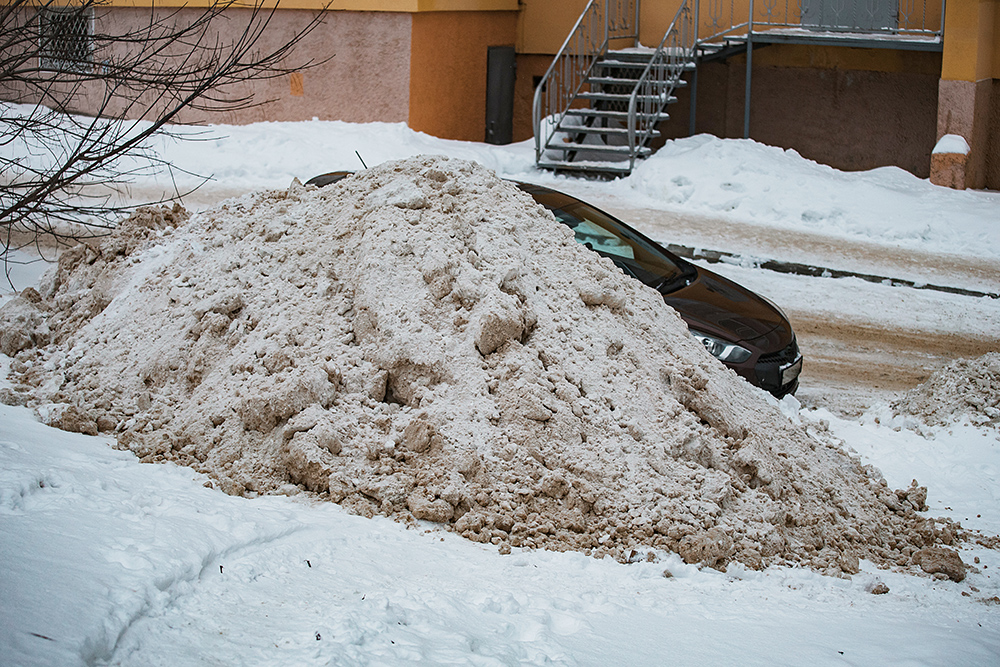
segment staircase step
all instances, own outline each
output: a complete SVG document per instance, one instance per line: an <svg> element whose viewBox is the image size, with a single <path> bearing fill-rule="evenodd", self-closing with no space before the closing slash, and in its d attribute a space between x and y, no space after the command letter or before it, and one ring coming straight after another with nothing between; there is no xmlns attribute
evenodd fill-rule
<svg viewBox="0 0 1000 667"><path fill-rule="evenodd" d="M601 162L591 161L581 162L559 161L538 161L537 167L559 171L571 171L613 175L627 175L631 173L630 163L628 161L616 162Z"/></svg>
<svg viewBox="0 0 1000 667"><path fill-rule="evenodd" d="M570 134L600 135L609 136L628 136L628 129L623 127L602 127L580 126L560 127L556 130ZM651 131L651 136L656 137L660 136L660 132L655 129Z"/></svg>
<svg viewBox="0 0 1000 667"><path fill-rule="evenodd" d="M603 76L592 76L587 78L587 83L592 84L613 85L634 86L639 77L633 78L607 77Z"/></svg>
<svg viewBox="0 0 1000 667"><path fill-rule="evenodd" d="M611 120L627 121L628 117L628 111L622 111L604 110L585 108L571 108L566 111L566 116L584 117L605 118ZM670 115L662 111L657 122L663 122L669 120Z"/></svg>
<svg viewBox="0 0 1000 667"><path fill-rule="evenodd" d="M653 58L653 52L632 58L624 58L622 53L611 51L609 55L605 56L597 61L598 65L610 64L616 67L645 67ZM662 62L656 67L668 67L668 63Z"/></svg>
<svg viewBox="0 0 1000 667"><path fill-rule="evenodd" d="M622 105L628 105L633 95L645 106L651 106L659 111L650 115L636 114L647 126L651 118L658 124L671 118L664 110L667 105L678 102L676 95L650 94L635 89L643 73L648 69L653 76L669 84L655 89L662 91L688 86L680 76L696 68L696 62L679 62L675 57L685 53L682 49L672 48L667 51L673 62L653 61L657 50L644 48L607 52L595 65L587 81L590 90L575 95L572 103L589 102L590 108L573 107L563 110L563 117L593 124L568 127L560 125L556 130L562 138L573 138L579 141L547 141L545 151L552 155L563 155L564 159L544 159L540 155L535 164L540 168L558 171L579 172L618 177L630 174L634 161L652 155L650 146L609 145L602 142L593 144L583 143L594 137L608 141L627 142L628 130L625 126L630 116ZM642 137L647 144L648 139L661 136L659 131L652 129ZM592 107L612 107L613 110Z"/></svg>
<svg viewBox="0 0 1000 667"><path fill-rule="evenodd" d="M649 64L650 60L638 61L627 61L610 58L597 60L597 66L609 68L636 69L643 69ZM669 66L666 62L654 66L660 68L665 68Z"/></svg>
<svg viewBox="0 0 1000 667"><path fill-rule="evenodd" d="M700 59L709 62L717 60L725 60L733 56L745 53L747 49L747 43L745 39L736 39L730 38L721 43L700 43L698 49L700 52Z"/></svg>
<svg viewBox="0 0 1000 667"><path fill-rule="evenodd" d="M590 152L606 154L618 154L627 156L631 154L629 146L596 145L573 142L561 142L556 144L550 143L545 146L545 150L555 150L567 152ZM636 147L636 153L637 157L645 157L651 154L652 150L648 147Z"/></svg>
<svg viewBox="0 0 1000 667"><path fill-rule="evenodd" d="M576 95L580 99L587 99L600 101L621 102L627 103L630 100L631 94L621 94L597 92L587 92ZM655 102L660 102L659 96L637 96L637 100L643 100L648 99ZM677 97L673 96L668 96L663 102L666 104L677 103Z"/></svg>
<svg viewBox="0 0 1000 667"><path fill-rule="evenodd" d="M596 65L602 68L638 69L642 70L649 64L649 60L641 61L625 61L613 59L604 59L598 61ZM696 63L689 61L681 64L681 67L686 70L691 70L696 68ZM654 66L654 69L666 69L673 66L667 63L662 63Z"/></svg>
<svg viewBox="0 0 1000 667"><path fill-rule="evenodd" d="M612 85L634 86L639 79L637 78L599 77L594 76L587 78L587 82L591 84ZM683 87L687 86L687 82L680 78L675 84L676 87Z"/></svg>

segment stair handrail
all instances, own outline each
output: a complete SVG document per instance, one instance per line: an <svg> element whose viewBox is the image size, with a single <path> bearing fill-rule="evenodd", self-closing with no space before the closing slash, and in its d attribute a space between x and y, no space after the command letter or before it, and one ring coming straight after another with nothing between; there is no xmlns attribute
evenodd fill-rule
<svg viewBox="0 0 1000 667"><path fill-rule="evenodd" d="M638 149L643 146L652 138L654 131L661 121L661 114L686 69L696 61L697 29L693 12L689 5L690 0L684 0L638 81L630 97L628 112L628 142L630 150L630 172L634 167Z"/></svg>
<svg viewBox="0 0 1000 667"><path fill-rule="evenodd" d="M535 144L536 162L540 161L547 145L575 99L580 93L599 58L606 53L610 40L633 38L638 45L639 19L639 0L590 0L535 90L532 114ZM559 115L543 131L542 124L543 120L555 114Z"/></svg>

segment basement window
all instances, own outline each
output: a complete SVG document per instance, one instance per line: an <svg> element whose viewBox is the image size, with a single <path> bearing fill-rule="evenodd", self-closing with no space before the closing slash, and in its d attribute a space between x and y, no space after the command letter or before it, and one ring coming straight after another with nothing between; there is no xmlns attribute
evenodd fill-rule
<svg viewBox="0 0 1000 667"><path fill-rule="evenodd" d="M92 69L93 49L93 9L89 7L48 7L39 10L40 67L45 70L64 72L88 72Z"/></svg>

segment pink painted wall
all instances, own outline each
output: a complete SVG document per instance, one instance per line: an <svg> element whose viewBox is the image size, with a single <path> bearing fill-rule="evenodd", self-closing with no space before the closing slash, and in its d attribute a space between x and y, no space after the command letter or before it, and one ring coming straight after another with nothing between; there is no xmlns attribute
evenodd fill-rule
<svg viewBox="0 0 1000 667"><path fill-rule="evenodd" d="M254 106L220 113L190 108L178 117L178 122L207 122L240 124L258 121L308 120L314 117L325 120L405 122L408 118L411 39L411 15L404 13L374 12L324 12L323 22L302 41L286 62L296 67L311 60L321 63L296 75L235 85L226 90L232 97L253 94ZM274 51L303 29L317 13L310 10L281 10L273 16L257 45L261 52ZM125 27L149 23L149 9L108 8L99 10L95 18L98 32L117 34ZM121 103L102 110L103 85L88 85L66 110L84 113L119 112L124 108ZM217 20L214 24L221 42L238 38L249 17L249 10L232 9L227 12L227 20ZM156 10L158 16L180 24L194 20L202 11L197 9ZM145 108L163 101L154 99L151 94L136 91L131 96L139 101L125 112L133 118ZM40 98L22 90L0 89L0 100L37 102ZM113 54L97 53L94 58L99 62Z"/></svg>

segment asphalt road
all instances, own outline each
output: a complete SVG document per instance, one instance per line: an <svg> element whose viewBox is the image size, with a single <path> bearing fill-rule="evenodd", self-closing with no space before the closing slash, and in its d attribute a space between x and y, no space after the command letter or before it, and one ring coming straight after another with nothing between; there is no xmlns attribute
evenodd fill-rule
<svg viewBox="0 0 1000 667"><path fill-rule="evenodd" d="M614 200L596 201L590 200L657 240L739 255L747 259L735 279L753 289L766 293L777 299L794 326L805 361L798 398L806 405L825 407L844 414L857 414L878 400L892 400L927 379L932 373L958 358L974 358L989 352L1000 352L1000 299L970 297L905 287L892 287L894 304L879 308L887 288L856 280L852 282L800 276L794 279L765 269L747 268L768 260L824 267L992 294L1000 293L1000 262L972 257L946 256L795 231L736 224L723 220L644 209L631 209ZM725 276L727 265L702 263ZM831 282L841 287L836 294L830 294Z"/></svg>

